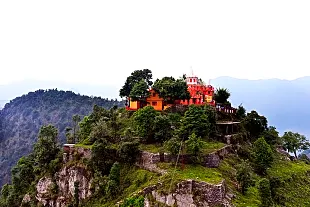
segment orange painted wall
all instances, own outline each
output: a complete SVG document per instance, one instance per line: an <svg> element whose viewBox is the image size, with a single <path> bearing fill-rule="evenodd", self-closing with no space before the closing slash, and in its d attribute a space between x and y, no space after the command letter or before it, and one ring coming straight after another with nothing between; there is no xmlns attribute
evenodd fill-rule
<svg viewBox="0 0 310 207"><path fill-rule="evenodd" d="M155 110L162 110L163 108L163 99L159 97L158 92L157 94L154 90L150 90L150 94L151 94L149 98L147 98L148 106L150 106L154 107Z"/></svg>

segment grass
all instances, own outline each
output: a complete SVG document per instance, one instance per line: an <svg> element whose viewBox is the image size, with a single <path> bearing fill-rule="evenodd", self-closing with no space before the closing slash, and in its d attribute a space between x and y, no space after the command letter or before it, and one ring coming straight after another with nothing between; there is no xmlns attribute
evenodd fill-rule
<svg viewBox="0 0 310 207"><path fill-rule="evenodd" d="M79 143L80 144L75 144L75 147L80 147L86 149L92 149L93 145L87 145Z"/></svg>
<svg viewBox="0 0 310 207"><path fill-rule="evenodd" d="M121 171L120 190L119 195L118 195L113 199L105 197L100 198L96 200L92 200L92 202L88 202L83 206L88 207L106 207L115 206L115 204L119 201L129 197L137 193L142 189L148 186L152 185L157 184L159 177L157 174L132 166L123 166L125 165L121 166Z"/></svg>
<svg viewBox="0 0 310 207"><path fill-rule="evenodd" d="M221 142L209 141L203 141L204 144L202 149L202 153L204 154L208 154L213 152L226 146L225 144ZM158 144L141 144L140 146L140 150L149 152L154 153L159 153L161 149L165 152L168 152L165 148Z"/></svg>
<svg viewBox="0 0 310 207"><path fill-rule="evenodd" d="M220 142L205 142L204 140L204 145L202 150L203 154L208 154L213 152L226 146L224 143Z"/></svg>
<svg viewBox="0 0 310 207"><path fill-rule="evenodd" d="M174 175L175 179L178 180L185 180L192 179L198 181L202 181L207 182L213 184L218 184L223 180L222 175L217 169L211 168L207 168L200 165L184 165L184 169L182 171L182 166L177 166L176 171L173 170L175 170L175 166L169 163L159 163L158 165L159 167L167 170L168 171L168 175L169 177Z"/></svg>

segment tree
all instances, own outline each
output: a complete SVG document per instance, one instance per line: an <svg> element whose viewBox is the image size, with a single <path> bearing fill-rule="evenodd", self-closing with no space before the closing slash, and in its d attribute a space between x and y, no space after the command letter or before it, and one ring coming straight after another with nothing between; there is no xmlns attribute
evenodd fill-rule
<svg viewBox="0 0 310 207"><path fill-rule="evenodd" d="M17 164L12 170L12 183L14 187L14 190L19 194L25 194L31 184L34 180L35 176L33 170L34 172L34 167L33 169L34 163L33 158L30 156L26 157L24 157L20 158Z"/></svg>
<svg viewBox="0 0 310 207"><path fill-rule="evenodd" d="M134 85L131 91L129 96L130 96L132 101L142 101L140 102L145 103L147 98L150 96L149 87L145 81L146 80L140 80L139 82Z"/></svg>
<svg viewBox="0 0 310 207"><path fill-rule="evenodd" d="M91 160L92 166L95 172L102 174L100 175L104 175L108 174L109 171L111 166L112 166L116 159L116 155L115 150L111 149L111 148L107 140L103 139L98 139L94 144L92 148Z"/></svg>
<svg viewBox="0 0 310 207"><path fill-rule="evenodd" d="M243 195L244 195L246 191L252 184L252 170L249 164L244 161L242 161L237 167L237 180L239 183L241 187L241 191Z"/></svg>
<svg viewBox="0 0 310 207"><path fill-rule="evenodd" d="M270 183L268 179L264 178L262 178L259 182L259 188L258 186L260 196L261 198L261 207L270 207L274 206L273 201L271 196Z"/></svg>
<svg viewBox="0 0 310 207"><path fill-rule="evenodd" d="M218 103L225 104L229 103L228 100L228 99L230 96L231 95L229 91L227 90L229 89L223 88L217 88L214 94L214 100Z"/></svg>
<svg viewBox="0 0 310 207"><path fill-rule="evenodd" d="M138 135L144 138L148 141L150 142L154 141L154 133L155 117L159 115L159 111L158 113L152 106L147 106L145 107L140 109L134 113L133 118L133 123L135 128Z"/></svg>
<svg viewBox="0 0 310 207"><path fill-rule="evenodd" d="M208 122L210 123L210 127L209 134L211 136L215 136L217 129L216 130L217 126L216 128L217 114L215 108L211 106L208 104L204 106L204 109L206 114L208 118Z"/></svg>
<svg viewBox="0 0 310 207"><path fill-rule="evenodd" d="M145 69L141 70L135 70L134 73L133 71L129 77L128 76L124 85L120 91L120 97L129 97L132 89L133 89L134 85L142 80L143 80L148 84L146 85L150 86L153 84L151 80L152 78L152 71L148 69Z"/></svg>
<svg viewBox="0 0 310 207"><path fill-rule="evenodd" d="M244 119L246 116L246 109L241 105L239 105L236 113L237 118L240 120Z"/></svg>
<svg viewBox="0 0 310 207"><path fill-rule="evenodd" d="M251 111L251 112L247 114L246 118L244 119L242 123L244 127L249 134L252 141L254 141L260 136L261 136L264 131L267 130L267 119L263 116L259 115L256 111Z"/></svg>
<svg viewBox="0 0 310 207"><path fill-rule="evenodd" d="M279 136L279 133L274 126L269 126L262 134L262 135L268 144L271 146L281 145L281 140Z"/></svg>
<svg viewBox="0 0 310 207"><path fill-rule="evenodd" d="M162 80L157 79L154 84L153 87L154 90L159 93L159 96L164 99L164 101L171 103L174 103L176 99L177 100L185 100L190 99L190 94L188 90L188 87L185 80L183 79L178 79L176 80L172 77L165 77L161 79Z"/></svg>
<svg viewBox="0 0 310 207"><path fill-rule="evenodd" d="M202 106L192 105L190 105L184 116L181 120L181 125L180 132L182 137L187 138L193 133L200 137L205 137L209 136L210 130L210 125L206 112Z"/></svg>
<svg viewBox="0 0 310 207"><path fill-rule="evenodd" d="M201 139L201 137L197 137L195 133L192 133L188 139L189 140L185 141L186 146L186 150L189 154L190 153L195 156L199 156L201 154L204 144L204 143Z"/></svg>
<svg viewBox="0 0 310 207"><path fill-rule="evenodd" d="M75 115L72 117L73 125L73 141L75 144L77 140L77 136L78 124L81 120L81 117L79 115Z"/></svg>
<svg viewBox="0 0 310 207"><path fill-rule="evenodd" d="M290 131L289 132L285 132L282 138L284 148L286 148L290 153L294 153L294 154L297 159L297 151L309 149L310 145L305 136L298 133L294 133Z"/></svg>
<svg viewBox="0 0 310 207"><path fill-rule="evenodd" d="M122 142L120 146L118 152L118 154L122 163L126 163L131 164L135 163L136 159L140 152L139 147L139 143L137 142Z"/></svg>
<svg viewBox="0 0 310 207"><path fill-rule="evenodd" d="M154 124L154 132L155 132L154 136L155 140L161 143L162 143L172 137L173 130L172 130L170 121L168 117L164 115L159 115L155 117Z"/></svg>
<svg viewBox="0 0 310 207"><path fill-rule="evenodd" d="M107 185L106 192L109 196L114 197L116 196L119 190L120 180L120 166L118 162L115 162L112 167L110 171L109 178Z"/></svg>
<svg viewBox="0 0 310 207"><path fill-rule="evenodd" d="M273 152L269 144L267 144L267 143L263 137L260 138L254 142L253 153L254 151L254 162L256 171L260 174L266 174L266 170L270 167L273 161Z"/></svg>
<svg viewBox="0 0 310 207"><path fill-rule="evenodd" d="M50 162L50 161L54 160L57 154L60 150L57 141L58 136L58 132L57 128L51 125L47 125L49 126L42 126L40 130L37 143L34 146L34 158L36 163L41 167L47 166Z"/></svg>
<svg viewBox="0 0 310 207"><path fill-rule="evenodd" d="M168 140L164 143L164 147L173 155L175 155L179 154L180 149L181 145L181 141L176 137L174 137Z"/></svg>

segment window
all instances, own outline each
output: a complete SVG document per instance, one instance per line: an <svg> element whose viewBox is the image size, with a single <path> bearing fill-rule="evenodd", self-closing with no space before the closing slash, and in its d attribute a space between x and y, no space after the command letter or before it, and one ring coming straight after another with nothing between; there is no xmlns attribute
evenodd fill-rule
<svg viewBox="0 0 310 207"><path fill-rule="evenodd" d="M190 79L190 82L192 82L192 79Z"/></svg>
<svg viewBox="0 0 310 207"><path fill-rule="evenodd" d="M152 106L157 106L157 102L152 102Z"/></svg>
<svg viewBox="0 0 310 207"><path fill-rule="evenodd" d="M156 93L153 93L153 97L157 96L156 95Z"/></svg>

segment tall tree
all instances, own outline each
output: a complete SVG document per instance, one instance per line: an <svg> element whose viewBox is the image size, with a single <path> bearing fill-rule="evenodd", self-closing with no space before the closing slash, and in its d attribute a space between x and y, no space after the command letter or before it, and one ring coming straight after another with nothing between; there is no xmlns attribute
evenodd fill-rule
<svg viewBox="0 0 310 207"><path fill-rule="evenodd" d="M274 204L271 195L270 183L268 179L264 178L262 178L259 182L259 188L258 186L260 196L261 198L261 207L270 207L274 206Z"/></svg>
<svg viewBox="0 0 310 207"><path fill-rule="evenodd" d="M134 85L129 95L131 97L132 101L137 101L146 102L146 99L150 96L149 87L146 82L145 80L140 80L139 82Z"/></svg>
<svg viewBox="0 0 310 207"><path fill-rule="evenodd" d="M203 107L204 106L190 105L184 116L181 120L181 125L180 132L182 137L186 139L193 133L200 137L208 137L210 132L210 125L207 114Z"/></svg>
<svg viewBox="0 0 310 207"><path fill-rule="evenodd" d="M261 138L254 142L253 150L254 156L254 162L256 171L261 174L266 174L267 169L270 167L273 161L273 152L270 146L265 140L262 136Z"/></svg>
<svg viewBox="0 0 310 207"><path fill-rule="evenodd" d="M59 148L57 140L58 136L58 131L56 127L51 125L46 125L48 126L42 126L40 130L37 143L34 146L34 158L36 163L40 166L45 166L49 164L56 156L60 149Z"/></svg>
<svg viewBox="0 0 310 207"><path fill-rule="evenodd" d="M305 136L298 133L294 133L290 131L289 132L285 132L283 136L282 137L283 145L290 153L294 153L294 154L297 159L297 151L309 149L310 145Z"/></svg>
<svg viewBox="0 0 310 207"><path fill-rule="evenodd" d="M172 136L173 131L171 127L171 122L167 116L165 115L159 115L155 117L154 124L154 132L155 132L154 136L155 140L162 143L167 140L171 138Z"/></svg>
<svg viewBox="0 0 310 207"><path fill-rule="evenodd" d="M154 140L154 134L155 118L160 114L151 106L147 106L145 107L140 109L134 113L133 118L133 123L136 130L137 134L145 139L149 142L153 142Z"/></svg>
<svg viewBox="0 0 310 207"><path fill-rule="evenodd" d="M246 117L242 122L243 125L246 130L249 134L252 141L254 141L260 136L261 136L264 131L267 130L267 119L263 116L260 115L255 111L254 110L249 113L248 113Z"/></svg>
<svg viewBox="0 0 310 207"><path fill-rule="evenodd" d="M217 103L226 104L228 103L228 100L231 94L230 93L228 89L224 88L217 88L214 94L214 99Z"/></svg>
<svg viewBox="0 0 310 207"><path fill-rule="evenodd" d="M246 109L241 105L239 105L236 113L237 118L240 120L244 119L246 116Z"/></svg>
<svg viewBox="0 0 310 207"><path fill-rule="evenodd" d="M252 182L252 170L249 164L242 160L241 165L240 163L237 167L237 180L239 183L241 187L241 190L242 194L245 194L246 190L251 186Z"/></svg>
<svg viewBox="0 0 310 207"><path fill-rule="evenodd" d="M128 76L124 85L120 90L120 97L129 97L130 94L132 89L133 89L134 85L142 80L143 80L148 84L146 85L150 86L154 83L151 81L152 77L152 71L148 69L145 69L141 70L135 70L134 73L133 71L129 77Z"/></svg>
<svg viewBox="0 0 310 207"><path fill-rule="evenodd" d="M274 146L281 145L282 141L281 143L281 138L279 137L279 133L274 126L269 126L262 134L262 135L266 141L269 145Z"/></svg>
<svg viewBox="0 0 310 207"><path fill-rule="evenodd" d="M154 90L159 93L159 96L169 103L174 103L176 99L177 100L186 100L190 98L190 94L188 90L188 87L185 80L183 79L177 79L177 80L172 77L165 77L161 79L157 79L154 84L153 87Z"/></svg>
<svg viewBox="0 0 310 207"><path fill-rule="evenodd" d="M72 117L73 125L73 142L76 143L78 139L77 138L77 132L79 125L77 124L81 121L81 117L79 115L75 115Z"/></svg>

